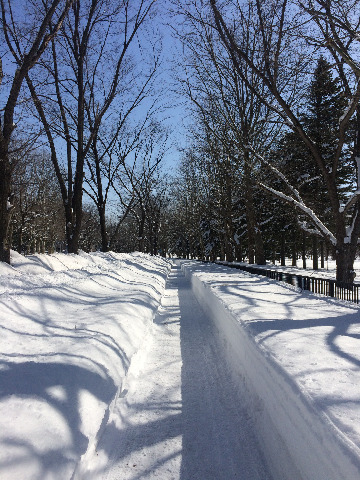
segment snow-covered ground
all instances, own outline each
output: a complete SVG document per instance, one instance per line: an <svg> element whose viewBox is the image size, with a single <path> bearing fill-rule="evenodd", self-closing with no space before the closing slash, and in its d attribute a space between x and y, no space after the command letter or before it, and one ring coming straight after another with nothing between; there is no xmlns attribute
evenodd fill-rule
<svg viewBox="0 0 360 480"><path fill-rule="evenodd" d="M194 290L199 300L216 324L232 370L245 383L249 393L250 413L256 420L258 433L261 438L275 478L319 480L353 479L360 478L360 307L354 304L342 302L300 291L294 287L262 277L217 265L197 265L190 261L185 268L191 276Z"/></svg>
<svg viewBox="0 0 360 480"><path fill-rule="evenodd" d="M231 480L235 478L263 480L271 477L275 480L353 480L360 477L360 306L297 291L294 287L221 266L187 261L170 261L141 254L123 254L39 255L24 257L13 253L11 266L0 264L0 479L5 480L63 480L132 479ZM180 265L190 280L185 280L179 269ZM194 292L201 306L190 296Z"/></svg>
<svg viewBox="0 0 360 480"><path fill-rule="evenodd" d="M96 445L102 430L105 426L135 353L143 348L150 333L151 323L160 301L170 266L168 261L139 254L121 254L41 255L25 257L12 253L12 266L0 265L0 478L4 480L25 480L70 479L81 456L89 455Z"/></svg>
<svg viewBox="0 0 360 480"><path fill-rule="evenodd" d="M130 374L124 393L118 399L97 447L97 455L88 458L77 471L76 480L125 480L146 479L168 480L172 479L221 480L225 479L270 480L270 475L254 432L253 423L245 407L246 402L243 393L229 380L230 376L216 330L192 293L189 282L180 269L179 261L173 265L161 306L154 320L153 336L142 359L143 367L137 362L137 376Z"/></svg>
<svg viewBox="0 0 360 480"><path fill-rule="evenodd" d="M297 260L297 266L292 266L292 262L290 258L286 258L286 266L281 266L279 262L273 264L269 262L265 265L253 265L257 268L264 268L279 271L295 274L306 276L312 276L322 278L329 278L336 279L336 261L330 258L324 262L324 268L320 268L320 259L319 262L319 266L318 270L312 270L312 259L308 257L306 263L307 267L306 269L302 268L302 260L300 259ZM356 259L354 263L354 270L356 274L355 283L360 282L360 259ZM235 264L238 262L232 262Z"/></svg>

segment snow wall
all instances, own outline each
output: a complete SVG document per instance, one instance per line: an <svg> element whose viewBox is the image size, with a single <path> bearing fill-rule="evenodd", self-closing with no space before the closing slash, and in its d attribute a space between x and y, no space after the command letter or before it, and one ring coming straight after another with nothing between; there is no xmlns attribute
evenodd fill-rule
<svg viewBox="0 0 360 480"><path fill-rule="evenodd" d="M196 275L196 265L183 263L182 268L186 276L190 278L193 292L201 305L215 324L225 351L233 379L243 391L246 390L249 412L252 416L257 437L273 476L277 480L351 480L360 479L360 457L355 447L330 421L327 417L314 408L309 400L292 379L272 357L256 343L250 332L243 326L211 288Z"/></svg>

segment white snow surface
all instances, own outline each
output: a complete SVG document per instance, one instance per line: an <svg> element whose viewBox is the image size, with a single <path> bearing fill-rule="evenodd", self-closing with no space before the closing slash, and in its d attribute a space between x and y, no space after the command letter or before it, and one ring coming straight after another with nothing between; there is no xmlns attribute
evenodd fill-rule
<svg viewBox="0 0 360 480"><path fill-rule="evenodd" d="M275 479L342 480L360 478L360 309L357 305L311 294L273 280L221 266L209 265L200 267L190 262L185 269L191 277L194 291L207 312L212 317L218 328L233 372L244 380L248 390L249 411L257 421L256 428ZM283 459L280 454L286 451Z"/></svg>
<svg viewBox="0 0 360 480"><path fill-rule="evenodd" d="M138 254L99 253L74 255L57 254L24 257L12 251L11 266L0 264L0 325L1 333L0 356L0 479L5 480L23 480L70 479L80 459L94 450L121 388L134 355L143 348L151 332L152 321L162 296L170 264L161 258Z"/></svg>
<svg viewBox="0 0 360 480"><path fill-rule="evenodd" d="M294 287L218 265L206 265L190 261L171 261L138 253L131 254L99 253L72 255L65 254L22 256L12 252L12 266L0 264L0 479L5 480L113 480L118 479L247 480L353 480L360 477L360 306L302 292Z"/></svg>

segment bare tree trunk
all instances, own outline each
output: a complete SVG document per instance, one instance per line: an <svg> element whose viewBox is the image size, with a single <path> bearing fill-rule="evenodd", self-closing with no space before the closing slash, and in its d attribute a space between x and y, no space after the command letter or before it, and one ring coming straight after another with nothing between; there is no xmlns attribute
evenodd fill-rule
<svg viewBox="0 0 360 480"><path fill-rule="evenodd" d="M313 238L312 247L313 265L313 270L318 270L318 239L316 235L314 235Z"/></svg>
<svg viewBox="0 0 360 480"><path fill-rule="evenodd" d="M324 259L325 261L324 254L324 242L322 239L320 242L320 248L321 264L321 268L324 269L325 267L325 263Z"/></svg>
<svg viewBox="0 0 360 480"><path fill-rule="evenodd" d="M355 256L352 246L348 244L344 244L342 248L338 248L336 256L337 276L337 281L344 283L353 283L355 277L355 273L353 267Z"/></svg>
<svg viewBox="0 0 360 480"><path fill-rule="evenodd" d="M306 269L306 236L305 232L303 232L302 245L302 257L303 269Z"/></svg>
<svg viewBox="0 0 360 480"><path fill-rule="evenodd" d="M235 244L235 255L236 259L238 262L242 262L243 258L242 257L242 243L239 237L237 241Z"/></svg>
<svg viewBox="0 0 360 480"><path fill-rule="evenodd" d="M0 131L0 209L0 261L10 263L10 243L8 238L11 213L11 208L9 204L11 189L12 170L9 155L10 140L14 129L14 115L19 96L24 79L43 54L49 42L53 40L61 27L73 0L68 0L59 12L52 32L47 35L47 29L56 14L60 0L55 0L47 6L47 10L34 30L31 44L27 44L29 51L21 50L20 42L14 38L18 39L18 31L22 27L15 24L11 10L7 11L5 3L1 0L1 22L6 44L14 59L17 67L11 84L10 91L3 110L3 122ZM0 58L0 86L3 78L2 63Z"/></svg>
<svg viewBox="0 0 360 480"><path fill-rule="evenodd" d="M292 266L296 267L297 265L297 232L298 231L294 230L292 246Z"/></svg>
<svg viewBox="0 0 360 480"><path fill-rule="evenodd" d="M346 8L342 9L343 3L352 11L348 2L316 2L316 9L312 2L302 2L301 9L308 14L309 27L312 23L317 36L308 40L308 45L314 44L314 54L320 42L332 57L343 88L343 93L348 99L348 105L339 120L339 127L336 138L336 148L329 168L329 162L322 154L317 143L311 137L311 133L307 132L297 111L293 109L294 93L291 89L291 96L287 96L287 90L283 88L284 76L288 74L282 69L286 64L285 57L292 54L288 47L291 41L296 39L289 25L291 21L289 15L298 15L287 0L275 2L273 10L268 8L271 3L255 0L249 23L244 22L236 24L237 19L229 20L220 13L217 0L210 0L210 5L214 15L214 24L224 45L230 54L240 77L247 81L243 73L245 64L252 71L257 81L266 86L268 95L260 100L282 118L308 148L314 162L321 171L323 181L328 193L329 204L335 223L335 232L331 232L316 214L305 206L297 190L287 183L287 187L292 189L292 195L286 199L307 215L320 231L336 248L337 280L344 282L352 281L353 273L353 263L360 231L360 175L356 189L344 208L341 208L340 197L336 176L339 168L354 114L359 112L360 88L360 69L352 47L358 25L358 17L346 13ZM243 26L256 25L256 30L249 31L261 53L261 64L258 56L250 55L245 42L239 42L247 33L244 28L243 32L239 32ZM360 128L358 121L353 159L360 170ZM247 3L235 2L238 19L246 18ZM290 79L296 86L298 72L302 72L306 63L300 63L293 71L294 77ZM284 193L272 188L267 189L284 200ZM305 251L303 247L303 266L306 267ZM347 228L351 230L350 237L346 235ZM303 61L303 57L299 51L298 57ZM355 77L355 85L354 89L351 84ZM239 26L236 37L233 32ZM337 21L343 15L345 20ZM297 48L294 43L291 48Z"/></svg>
<svg viewBox="0 0 360 480"><path fill-rule="evenodd" d="M281 235L281 243L280 254L281 266L285 266L286 265L285 250L285 232L282 232Z"/></svg>
<svg viewBox="0 0 360 480"><path fill-rule="evenodd" d="M225 170L224 174L225 176L225 213L224 217L225 223L225 241L226 239L225 248L226 260L230 262L234 262L234 251L233 242L234 234L232 214L232 173L230 157L228 155L225 165Z"/></svg>
<svg viewBox="0 0 360 480"><path fill-rule="evenodd" d="M245 202L247 223L249 259L249 263L252 264L255 262L260 265L266 264L266 262L262 237L260 229L256 219L256 215L254 201L253 188L250 176L250 168L248 160L245 160L244 170L245 190Z"/></svg>
<svg viewBox="0 0 360 480"><path fill-rule="evenodd" d="M11 193L11 168L9 163L6 144L3 138L0 141L0 261L10 263L9 227L11 215L11 208L9 208L9 201Z"/></svg>
<svg viewBox="0 0 360 480"><path fill-rule="evenodd" d="M100 228L101 234L102 248L101 248L103 252L107 252L109 248L109 240L106 226L106 222L105 207L103 206L104 207L99 207L98 212L99 212Z"/></svg>
<svg viewBox="0 0 360 480"><path fill-rule="evenodd" d="M138 228L138 248L140 252L144 252L145 250L145 237L144 239L145 231L145 226L146 216L144 211L142 209L140 216Z"/></svg>

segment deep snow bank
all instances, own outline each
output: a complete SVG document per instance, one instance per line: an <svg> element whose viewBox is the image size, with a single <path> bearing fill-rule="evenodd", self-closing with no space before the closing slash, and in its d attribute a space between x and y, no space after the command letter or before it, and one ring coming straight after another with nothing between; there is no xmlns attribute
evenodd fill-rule
<svg viewBox="0 0 360 480"><path fill-rule="evenodd" d="M163 259L142 254L97 253L74 255L59 254L24 257L12 252L12 266L0 264L0 479L5 480L30 480L71 479L76 466L80 467L94 449L136 353L151 334L152 321L164 289L170 263Z"/></svg>
<svg viewBox="0 0 360 480"><path fill-rule="evenodd" d="M352 350L352 340L359 337L359 308L340 305L311 296L305 296L290 287L284 287L269 280L217 266L200 266L194 262L188 262L181 265L187 276L191 276L192 289L201 304L214 321L221 336L234 379L242 389L246 388L254 425L275 480L353 480L360 477L359 419L360 403L358 388L360 360ZM334 339L336 332L340 338L349 333L349 343L345 345L343 338Z"/></svg>

